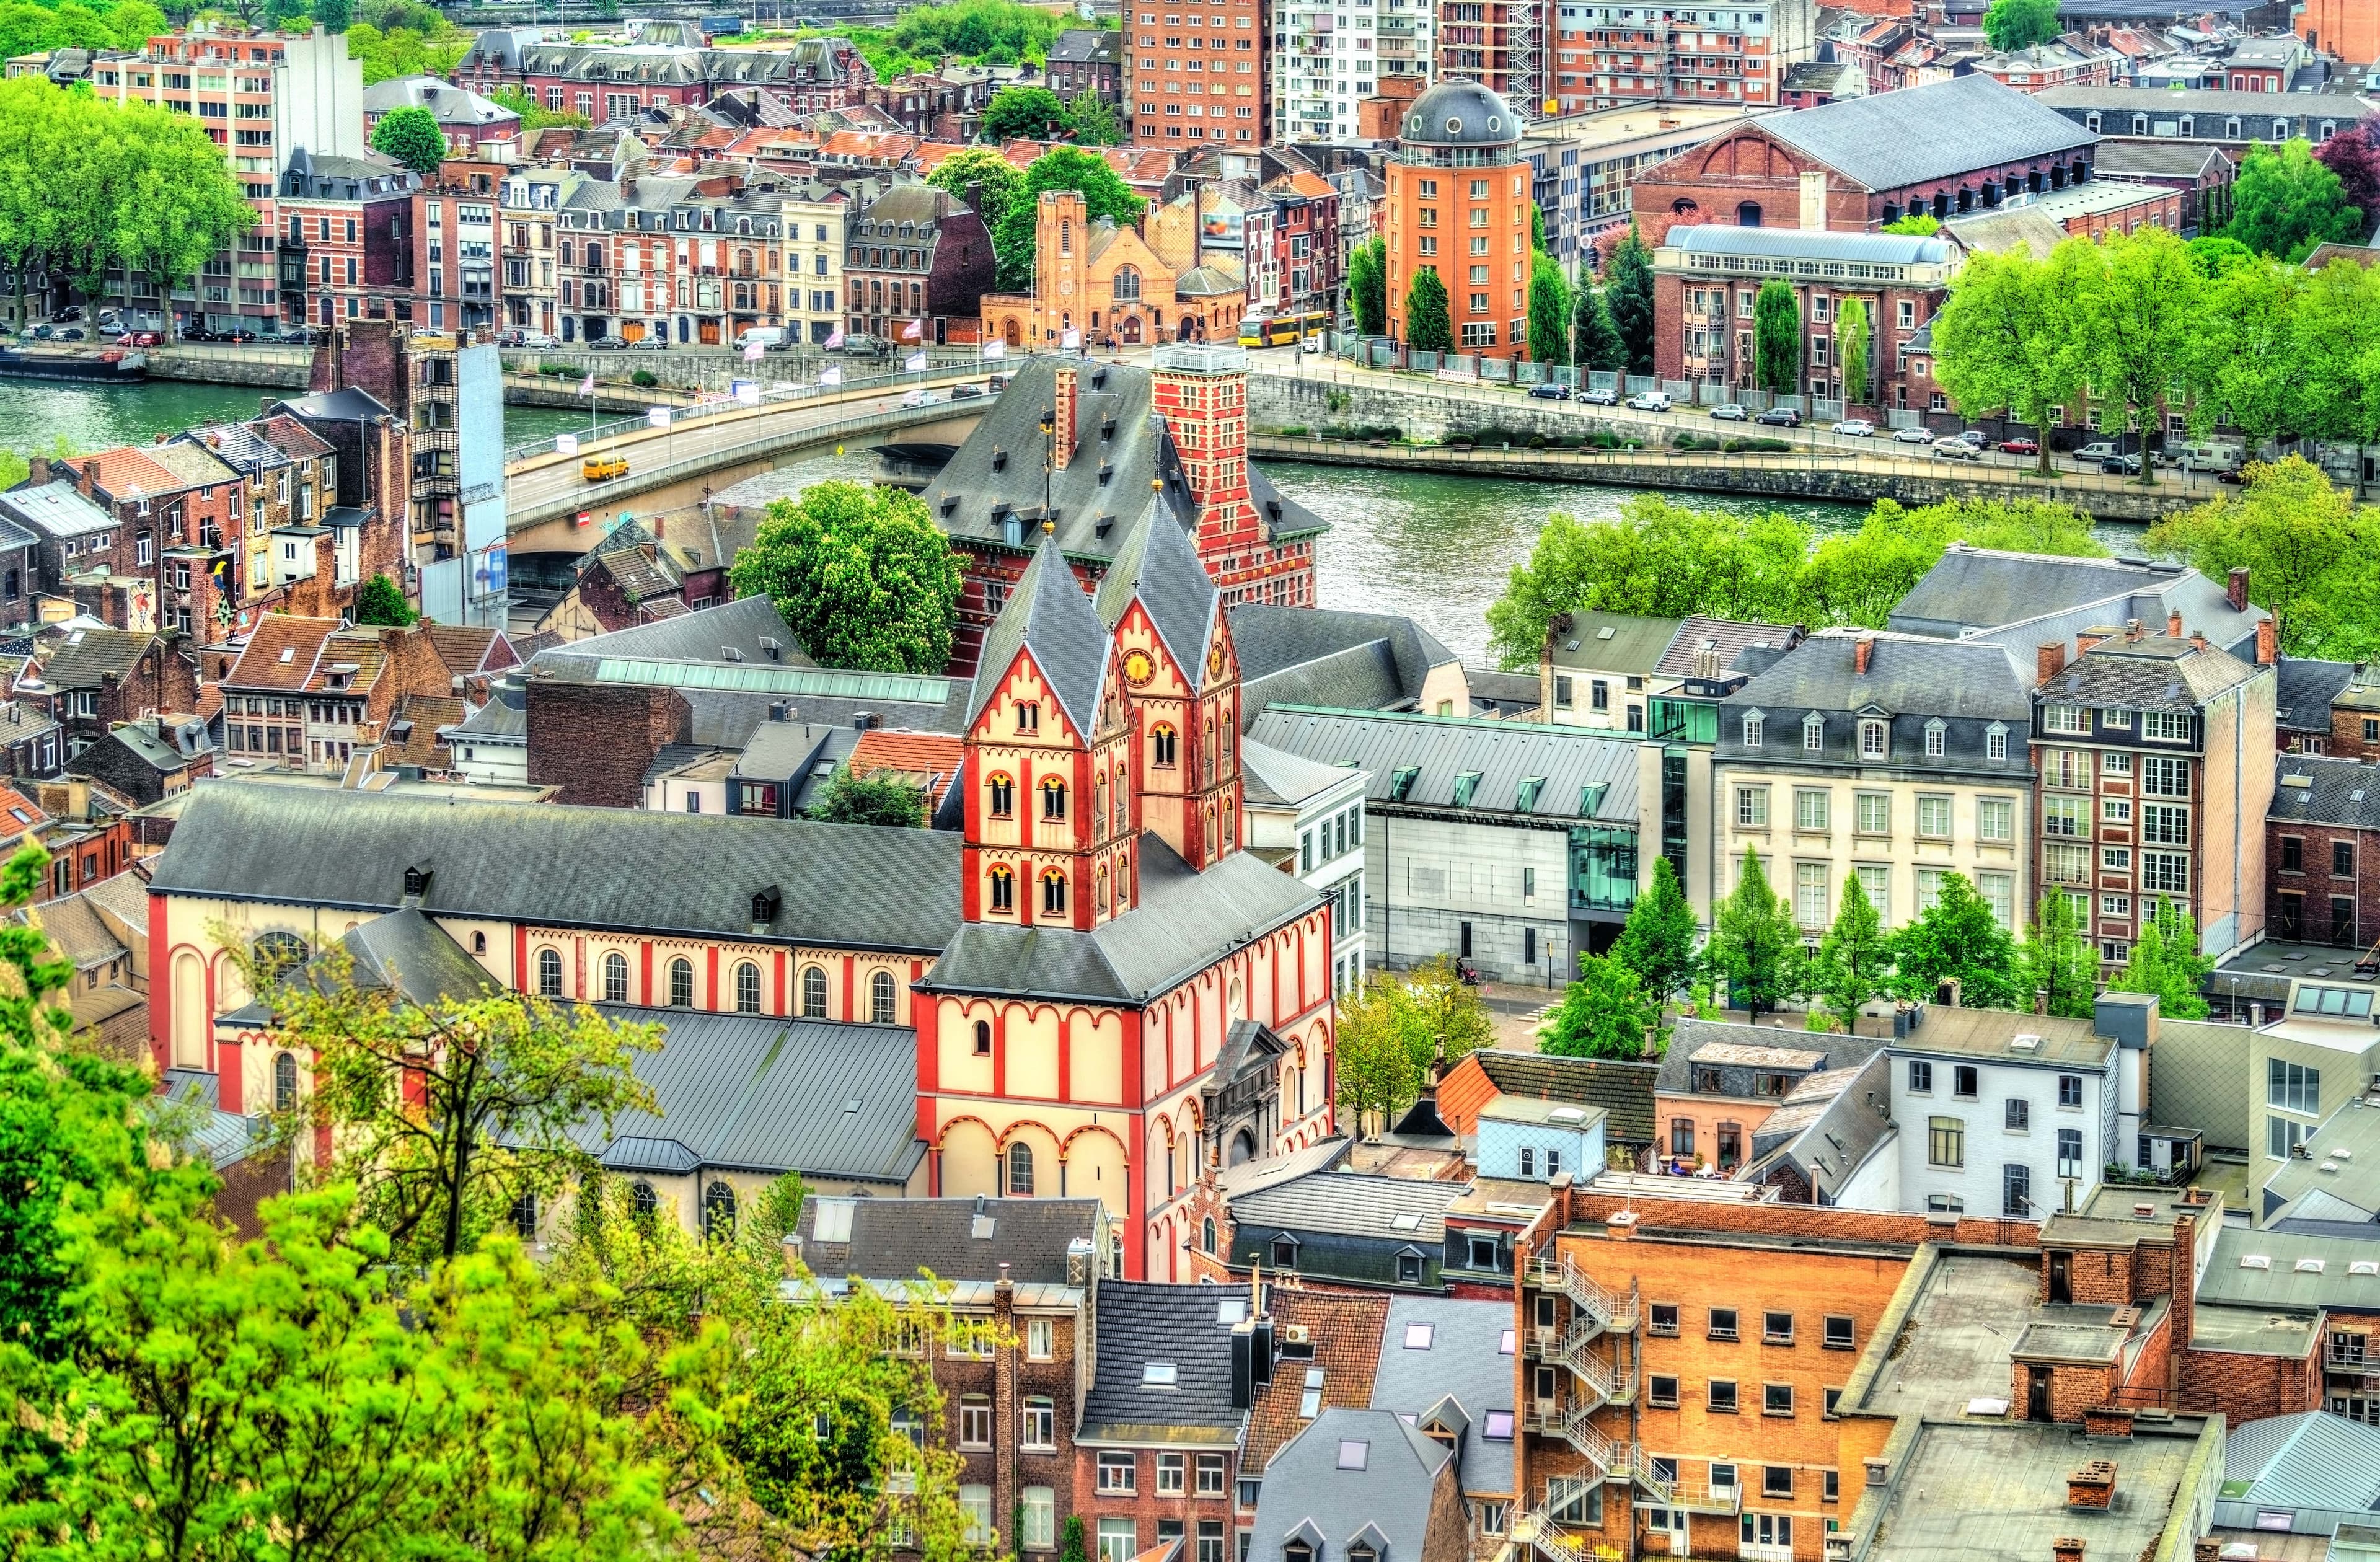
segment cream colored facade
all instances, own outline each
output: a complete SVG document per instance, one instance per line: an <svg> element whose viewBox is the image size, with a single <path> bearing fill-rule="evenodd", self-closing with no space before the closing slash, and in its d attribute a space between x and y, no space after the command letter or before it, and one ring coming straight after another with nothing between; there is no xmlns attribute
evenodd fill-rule
<svg viewBox="0 0 2380 1562"><path fill-rule="evenodd" d="M840 318L844 282L843 265L846 201L839 196L832 198L788 197L783 202L783 273L787 287L784 321L788 340L818 345L833 332Z"/></svg>

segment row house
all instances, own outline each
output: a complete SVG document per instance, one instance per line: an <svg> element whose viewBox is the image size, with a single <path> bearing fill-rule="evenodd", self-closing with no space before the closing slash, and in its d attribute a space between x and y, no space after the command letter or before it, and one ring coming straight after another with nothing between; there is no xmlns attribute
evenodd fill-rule
<svg viewBox="0 0 2380 1562"><path fill-rule="evenodd" d="M37 641L34 655L15 682L14 699L42 710L63 728L69 759L124 723L150 714L189 712L198 705L197 666L154 632L75 626Z"/></svg>
<svg viewBox="0 0 2380 1562"><path fill-rule="evenodd" d="M1208 180L1169 177L1168 184L1187 183L1189 188L1148 212L1142 227L1150 249L1180 275L1220 259L1239 262L1246 289L1245 307L1250 313L1276 311L1284 306L1283 244L1280 242L1279 213L1272 199L1237 174Z"/></svg>
<svg viewBox="0 0 2380 1562"><path fill-rule="evenodd" d="M278 292L285 323L327 328L339 319L409 319L416 279L415 198L422 184L421 177L385 159L316 154L301 147L294 152L280 182L275 212L278 238Z"/></svg>
<svg viewBox="0 0 2380 1562"><path fill-rule="evenodd" d="M979 132L982 114L995 90L993 81L980 78L953 78L941 73L918 72L871 84L864 91L864 102L913 135L964 142L973 140ZM1062 34L1050 55L1052 87L1067 98L1075 94L1057 81L1058 49L1069 34ZM1098 36L1113 40L1118 34L1102 31Z"/></svg>
<svg viewBox="0 0 2380 1562"><path fill-rule="evenodd" d="M498 215L504 228L501 267L504 325L516 331L559 336L563 323L557 270L557 233L563 210L590 176L571 167L530 167L509 170L500 188Z"/></svg>
<svg viewBox="0 0 2380 1562"><path fill-rule="evenodd" d="M980 215L945 190L919 184L895 187L862 209L849 226L844 260L848 330L887 339L903 346L971 341L978 336L982 300L994 285L995 259L989 231Z"/></svg>
<svg viewBox="0 0 2380 1562"><path fill-rule="evenodd" d="M1087 95L1114 109L1123 103L1126 28L1112 29L1071 28L1060 33L1050 45L1044 64L1049 88L1066 102Z"/></svg>
<svg viewBox="0 0 2380 1562"><path fill-rule="evenodd" d="M1554 64L1559 91L1535 81L1520 97L1544 98L1564 114L1638 104L1741 104L1756 111L1779 104L1783 80L1790 68L1813 57L1817 8L1812 0L1787 0L1786 4L1766 7L1730 6L1690 11L1630 9L1609 6L1555 4Z"/></svg>
<svg viewBox="0 0 2380 1562"><path fill-rule="evenodd" d="M429 76L407 76L375 83L363 90L362 102L367 137L386 115L403 108L420 108L431 114L446 138L449 153L458 157L509 157L516 152L521 136L521 116L513 110L480 94Z"/></svg>
<svg viewBox="0 0 2380 1562"><path fill-rule="evenodd" d="M1975 58L1969 67L1973 73L1986 75L2015 90L2031 92L2057 87L2120 85L2130 75L2129 62L2114 50L2079 39L2059 38L2020 50L1993 52Z"/></svg>
<svg viewBox="0 0 2380 1562"><path fill-rule="evenodd" d="M844 287L844 270L853 211L862 209L890 187L870 179L796 182L780 191L783 245L784 321L788 338L820 347L843 329Z"/></svg>
<svg viewBox="0 0 2380 1562"><path fill-rule="evenodd" d="M1204 142L1246 147L1264 144L1269 124L1270 53L1287 43L1271 36L1267 8L1254 0L1213 0L1214 10L1196 13L1127 9L1120 20L1134 41L1124 55L1123 112L1131 138L1142 144Z"/></svg>
<svg viewBox="0 0 2380 1562"><path fill-rule="evenodd" d="M2265 856L2268 871L2265 911L2269 936L2280 940L2367 949L2380 935L2380 787L2370 787L2371 767L2354 759L2295 754L2281 757L2266 827Z"/></svg>
<svg viewBox="0 0 2380 1562"><path fill-rule="evenodd" d="M652 336L669 339L676 288L669 218L672 207L692 189L692 180L646 177L609 184L591 179L571 191L562 208L556 265L562 337L565 342L592 341L612 336L632 342Z"/></svg>
<svg viewBox="0 0 2380 1562"><path fill-rule="evenodd" d="M175 436L175 441L200 448L230 469L237 477L233 505L243 512L232 567L245 599L265 596L281 584L275 533L287 529L321 528L336 491L336 459L332 446L292 419L279 418L246 424L229 423L201 426Z"/></svg>
<svg viewBox="0 0 2380 1562"><path fill-rule="evenodd" d="M442 164L435 180L415 197L416 219L411 225L417 246L412 271L420 281L415 315L431 332L487 331L498 323L498 284L502 232L498 218L499 189L509 168L503 163L449 161Z"/></svg>
<svg viewBox="0 0 2380 1562"><path fill-rule="evenodd" d="M2273 96L2263 92L2209 89L2168 90L2127 87L2077 87L2048 89L2038 100L2088 132L2107 136L2213 142L2240 160L2252 143L2277 144L2301 138L2317 145L2360 125L2380 110L2362 96L2329 92Z"/></svg>
<svg viewBox="0 0 2380 1562"><path fill-rule="evenodd" d="M864 57L847 38L823 37L804 40L787 48L760 51L544 43L536 30L492 30L480 35L455 72L459 83L482 93L507 87L523 92L552 111L579 113L597 124L633 116L648 107L702 104L720 93L758 90L800 114L858 106L877 78Z"/></svg>
<svg viewBox="0 0 2380 1562"><path fill-rule="evenodd" d="M698 181L693 199L673 212L675 250L672 260L677 275L677 339L712 345L731 343L747 329L784 324L791 284L780 269L784 247L783 186L778 177L726 181L716 176Z"/></svg>
<svg viewBox="0 0 2380 1562"><path fill-rule="evenodd" d="M77 458L64 468L76 492L111 519L111 530L85 529L74 555L66 555L67 536L56 537L52 589L63 589L67 576L94 569L117 578L144 578L152 583L147 616L128 610L115 627L144 631L211 632L251 596L237 563L248 534L249 516L239 472L202 444L162 438L149 446L122 446Z"/></svg>

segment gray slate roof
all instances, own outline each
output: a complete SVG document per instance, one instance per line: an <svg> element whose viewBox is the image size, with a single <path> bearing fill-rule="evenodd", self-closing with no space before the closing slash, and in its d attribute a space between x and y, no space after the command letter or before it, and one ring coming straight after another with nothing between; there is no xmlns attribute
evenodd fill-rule
<svg viewBox="0 0 2380 1562"><path fill-rule="evenodd" d="M1068 1283L1068 1244L1089 1240L1095 1256L1105 1252L1105 1215L1096 1198L1013 1198L861 1199L852 1202L847 1241L820 1243L815 1237L820 1200L807 1199L797 1223L806 1264L820 1278L852 1276L883 1284L916 1279L922 1270L943 1281L998 1281L1003 1264L1014 1285Z"/></svg>
<svg viewBox="0 0 2380 1562"><path fill-rule="evenodd" d="M1514 1361L1509 1340L1515 1325L1512 1307L1504 1302L1399 1295L1391 1300L1370 1403L1373 1409L1402 1416L1422 1414L1451 1395L1462 1408L1470 1424L1461 1439L1461 1483L1468 1493L1510 1493L1513 1487L1512 1441L1484 1436L1488 1411L1514 1409ZM1408 1339L1419 1340L1415 1324L1430 1327L1427 1348L1408 1347Z"/></svg>
<svg viewBox="0 0 2380 1562"><path fill-rule="evenodd" d="M1243 684L1244 726L1268 702L1300 703L1346 709L1409 708L1419 697L1431 669L1459 661L1458 655L1409 617L1338 610L1242 604L1229 608L1229 622Z"/></svg>
<svg viewBox="0 0 2380 1562"><path fill-rule="evenodd" d="M1087 933L1062 928L968 923L958 928L920 989L1087 999L1134 1005L1154 998L1236 946L1286 922L1319 903L1314 890L1245 852L1234 852L1202 873L1196 872L1160 837L1149 832L1141 836L1138 900L1134 909ZM953 889L957 880L955 864L941 870Z"/></svg>
<svg viewBox="0 0 2380 1562"><path fill-rule="evenodd" d="M1591 732L1540 725L1408 714L1317 710L1293 706L1267 709L1249 729L1254 740L1326 765L1350 762L1368 774L1367 798L1376 804L1394 800L1410 807L1453 810L1457 777L1475 771L1479 775L1467 812L1481 815L1632 824L1637 820L1636 744ZM1392 799L1400 768L1419 767L1402 799ZM1523 781L1541 780L1532 805L1521 807ZM1603 788L1592 812L1581 812L1588 788Z"/></svg>
<svg viewBox="0 0 2380 1562"><path fill-rule="evenodd" d="M2030 722L2030 665L2022 665L2013 651L1993 644L1862 631L1828 631L1811 637L1728 698L1729 707L1761 707L1775 724L1798 720L1804 712L1846 713L1878 706L1891 714L2022 724ZM1856 670L1857 646L1862 639L1875 641L1866 673ZM1798 729L1783 744L1796 756L1803 751Z"/></svg>
<svg viewBox="0 0 2380 1562"><path fill-rule="evenodd" d="M1891 1057L1879 1051L1853 1068L1832 1068L1806 1079L1753 1133L1751 1179L1767 1180L1767 1172L1784 1166L1823 1197L1840 1188L1894 1129L1889 1112Z"/></svg>
<svg viewBox="0 0 2380 1562"><path fill-rule="evenodd" d="M732 646L751 665L815 666L772 603L765 595L742 598L669 619L569 641L540 652L530 660L529 672L591 677L596 664L605 658L698 662L731 661L723 653ZM775 641L778 649L772 656L767 641Z"/></svg>
<svg viewBox="0 0 2380 1562"><path fill-rule="evenodd" d="M503 991L503 987L434 921L417 909L407 908L364 921L344 936L343 945L353 962L355 985L388 989L418 1007L447 1001L467 1001Z"/></svg>
<svg viewBox="0 0 2380 1562"><path fill-rule="evenodd" d="M1743 650L1761 645L1788 648L1803 637L1801 628L1694 616L1684 618L1654 669L1658 675L1693 677L1696 653L1706 648L1716 653L1721 670L1730 668Z"/></svg>
<svg viewBox="0 0 2380 1562"><path fill-rule="evenodd" d="M2041 687L2045 701L2107 708L2185 713L2264 673L2262 668L2213 647L2198 652L2189 642L2159 635L2147 636L2136 642L2111 641L2097 644Z"/></svg>
<svg viewBox="0 0 2380 1562"><path fill-rule="evenodd" d="M1249 1555L1250 1562L1282 1562L1288 1543L1300 1540L1316 1557L1343 1558L1359 1540L1388 1562L1421 1562L1439 1477L1450 1458L1448 1450L1391 1413L1332 1406L1274 1453L1265 1469ZM1342 1451L1351 1444L1365 1445L1361 1469L1346 1469Z"/></svg>
<svg viewBox="0 0 2380 1562"><path fill-rule="evenodd" d="M1954 545L1898 604L1887 620L1893 630L1946 638L1964 636L2004 641L2030 665L2035 646L2058 638L2070 642L2078 630L2139 617L2145 625L2163 626L2171 611L2181 611L2187 629L2204 632L2213 643L2235 653L2252 644L2255 623L2268 615L2252 604L2243 612L2230 608L2224 586L2183 567L2138 559L2080 559L1985 550Z"/></svg>
<svg viewBox="0 0 2380 1562"><path fill-rule="evenodd" d="M573 1138L614 1171L682 1172L711 1167L904 1184L926 1149L916 1138L916 1031L908 1028L797 1020L775 1017L597 1005L609 1019L665 1027L662 1047L636 1056L633 1073L652 1092L659 1111L618 1116L608 1141L592 1123L574 1131Z"/></svg>
<svg viewBox="0 0 2380 1562"><path fill-rule="evenodd" d="M1894 92L1842 100L1816 108L1760 120L1758 128L1872 190L1888 189L1997 165L2089 149L2098 139L2030 96L1984 76L1968 76Z"/></svg>
<svg viewBox="0 0 2380 1562"><path fill-rule="evenodd" d="M58 541L115 530L118 523L114 516L81 494L71 483L61 479L42 486L22 488L0 495L0 517L20 521L41 535Z"/></svg>
<svg viewBox="0 0 2380 1562"><path fill-rule="evenodd" d="M1470 1055L1501 1094L1591 1105L1605 1111L1608 1135L1616 1142L1650 1143L1657 1136L1654 1092L1659 1066L1652 1062L1579 1058L1484 1048Z"/></svg>
<svg viewBox="0 0 2380 1562"><path fill-rule="evenodd" d="M1253 739L1245 739L1241 746L1244 799L1252 805L1294 806L1348 781L1354 774L1344 767L1317 763L1274 749Z"/></svg>
<svg viewBox="0 0 2380 1562"><path fill-rule="evenodd" d="M933 954L950 942L958 923L959 838L944 832L536 804L465 802L382 795L303 792L224 781L200 781L151 882L158 893L358 909L395 909L409 866L431 871L424 911L534 922L566 917L578 925ZM778 916L763 935L752 934L752 895L773 885L782 894Z"/></svg>
<svg viewBox="0 0 2380 1562"><path fill-rule="evenodd" d="M2279 823L2332 824L2365 828L2380 828L2380 771L2355 760L2283 753L2277 755L2277 786L2267 818ZM2305 784L2296 784L2297 777L2304 777Z"/></svg>
<svg viewBox="0 0 2380 1562"><path fill-rule="evenodd" d="M2340 1414L2318 1410L2247 1422L2227 1435L2224 1459L2225 1498L2247 1509L2313 1509L2368 1513L2380 1512L2380 1427L2367 1426ZM2246 1490L2235 1490L2234 1483L2245 1483Z"/></svg>
<svg viewBox="0 0 2380 1562"><path fill-rule="evenodd" d="M1232 1216L1242 1231L1274 1230L1307 1233L1321 1232L1431 1247L1443 1243L1445 1209L1464 1191L1460 1184L1318 1170L1304 1177L1256 1190L1233 1199ZM1415 1217L1417 1225L1397 1225L1400 1217Z"/></svg>
<svg viewBox="0 0 2380 1562"><path fill-rule="evenodd" d="M1774 1029L1733 1022L1682 1019L1675 1024L1655 1088L1663 1094L1691 1095L1693 1056L1703 1046L1714 1044L1778 1048L1824 1054L1826 1069L1856 1068L1889 1043L1885 1039Z"/></svg>
<svg viewBox="0 0 2380 1562"><path fill-rule="evenodd" d="M1206 647L1212 635L1220 595L1188 536L1169 508L1149 506L1131 531L1108 574L1101 578L1095 601L1099 622L1111 632L1135 600L1139 601L1194 690L1204 688L1207 677Z"/></svg>
<svg viewBox="0 0 2380 1562"><path fill-rule="evenodd" d="M2276 663L2276 724L2286 730L2328 734L2331 729L2331 703L2353 681L2358 666L2353 663L2281 656Z"/></svg>
<svg viewBox="0 0 2380 1562"><path fill-rule="evenodd" d="M1051 536L1046 533L1014 593L985 638L967 712L970 723L1000 690L1020 649L1028 653L1075 732L1087 741L1093 732L1112 646L1111 640Z"/></svg>
<svg viewBox="0 0 2380 1562"><path fill-rule="evenodd" d="M1562 616L1570 621L1564 627L1559 618L1550 636L1552 662L1558 667L1581 667L1649 676L1677 636L1683 619L1582 610Z"/></svg>
<svg viewBox="0 0 2380 1562"><path fill-rule="evenodd" d="M104 676L121 680L129 676L157 640L153 634L102 628L77 628L69 630L45 652L37 651L35 658L42 680L53 691L99 687Z"/></svg>
<svg viewBox="0 0 2380 1562"><path fill-rule="evenodd" d="M1230 1330L1219 1303L1228 1300L1245 1303L1245 1294L1231 1287L1108 1280L1099 1285L1096 1328L1097 1373L1083 1404L1081 1437L1093 1439L1212 1442L1216 1434L1227 1442L1246 1414L1232 1408ZM1147 1384L1145 1367L1151 1361L1170 1363L1175 1368L1172 1385Z"/></svg>

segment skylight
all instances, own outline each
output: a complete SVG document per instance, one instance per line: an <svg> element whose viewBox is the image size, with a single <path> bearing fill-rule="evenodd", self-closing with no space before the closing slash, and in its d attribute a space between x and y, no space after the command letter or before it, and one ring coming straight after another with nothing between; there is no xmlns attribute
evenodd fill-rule
<svg viewBox="0 0 2380 1562"><path fill-rule="evenodd" d="M1343 1470L1363 1470L1367 1468L1368 1455L1368 1440L1342 1440L1339 1445L1337 1468Z"/></svg>
<svg viewBox="0 0 2380 1562"><path fill-rule="evenodd" d="M1434 1323L1410 1323L1405 1329L1403 1342L1404 1348L1425 1350L1431 1348L1434 1338Z"/></svg>
<svg viewBox="0 0 2380 1562"><path fill-rule="evenodd" d="M1512 1439L1514 1429L1514 1416L1512 1410L1490 1410L1486 1413L1483 1435L1488 1440L1509 1441Z"/></svg>
<svg viewBox="0 0 2380 1562"><path fill-rule="evenodd" d="M1172 1387L1177 1385L1178 1371L1176 1363L1166 1361L1152 1361L1144 1362L1142 1380L1144 1385Z"/></svg>
<svg viewBox="0 0 2380 1562"><path fill-rule="evenodd" d="M2243 1269L2270 1270L2272 1260L2269 1255L2262 1254L2247 1254L2240 1258L2239 1266Z"/></svg>
<svg viewBox="0 0 2380 1562"><path fill-rule="evenodd" d="M1217 1321L1220 1324L1232 1325L1244 1321L1246 1316L1247 1297L1235 1291L1219 1298Z"/></svg>

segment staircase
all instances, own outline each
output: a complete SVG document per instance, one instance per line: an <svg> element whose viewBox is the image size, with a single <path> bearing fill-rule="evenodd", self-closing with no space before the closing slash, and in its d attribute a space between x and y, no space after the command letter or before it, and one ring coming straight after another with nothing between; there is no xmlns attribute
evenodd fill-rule
<svg viewBox="0 0 2380 1562"><path fill-rule="evenodd" d="M1598 1332L1632 1333L1637 1325L1639 1307L1634 1293L1622 1294L1605 1287L1571 1263L1541 1252L1533 1262L1524 1281L1528 1284L1556 1291L1568 1299L1583 1318L1593 1322Z"/></svg>

